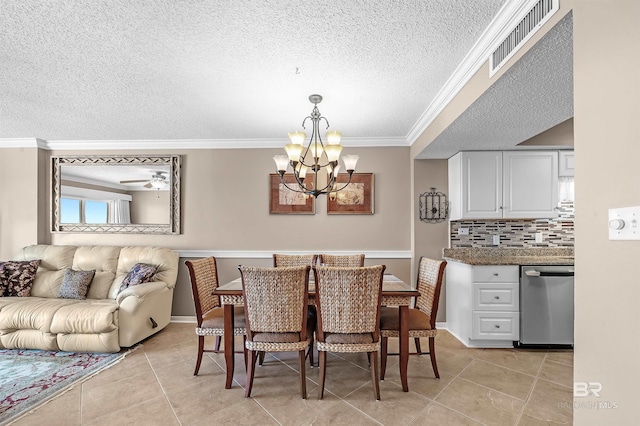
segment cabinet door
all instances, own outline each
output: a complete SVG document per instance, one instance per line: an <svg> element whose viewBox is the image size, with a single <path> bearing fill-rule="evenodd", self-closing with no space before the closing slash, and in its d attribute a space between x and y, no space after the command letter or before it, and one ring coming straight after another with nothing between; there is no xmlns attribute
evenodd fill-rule
<svg viewBox="0 0 640 426"><path fill-rule="evenodd" d="M558 156L557 151L533 151L523 152L503 152L504 167L503 194L503 209L505 218L550 218L557 217L558 195Z"/></svg>
<svg viewBox="0 0 640 426"><path fill-rule="evenodd" d="M574 176L574 151L559 151L559 176L561 177Z"/></svg>
<svg viewBox="0 0 640 426"><path fill-rule="evenodd" d="M502 152L462 152L462 218L472 218L476 219L489 218L502 218Z"/></svg>

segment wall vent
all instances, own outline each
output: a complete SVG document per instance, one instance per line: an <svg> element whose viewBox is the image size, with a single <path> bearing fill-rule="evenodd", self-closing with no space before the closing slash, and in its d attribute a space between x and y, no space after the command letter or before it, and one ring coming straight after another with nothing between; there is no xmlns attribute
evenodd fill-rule
<svg viewBox="0 0 640 426"><path fill-rule="evenodd" d="M489 72L491 78L521 47L521 46L539 30L559 8L559 0L538 0L522 19L490 55L490 63Z"/></svg>

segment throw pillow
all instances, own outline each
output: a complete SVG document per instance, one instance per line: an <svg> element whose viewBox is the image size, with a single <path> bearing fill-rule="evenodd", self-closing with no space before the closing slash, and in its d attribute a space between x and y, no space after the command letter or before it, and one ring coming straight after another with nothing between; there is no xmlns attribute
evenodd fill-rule
<svg viewBox="0 0 640 426"><path fill-rule="evenodd" d="M0 262L0 297L2 297L5 295L6 287L6 281L4 278L4 272L3 268L4 262Z"/></svg>
<svg viewBox="0 0 640 426"><path fill-rule="evenodd" d="M129 287L137 285L148 282L152 279L156 272L158 267L155 265L140 263L138 263L130 270L123 280L118 293Z"/></svg>
<svg viewBox="0 0 640 426"><path fill-rule="evenodd" d="M62 284L58 294L58 298L85 300L89 286L95 274L95 270L83 271L76 271L71 269L67 269L63 278Z"/></svg>
<svg viewBox="0 0 640 426"><path fill-rule="evenodd" d="M2 274L0 274L0 280L2 283L0 286L5 287L4 295L8 297L14 296L21 297L29 297L31 293L31 288L34 282L37 270L41 260L33 260L31 261L5 261L2 267Z"/></svg>

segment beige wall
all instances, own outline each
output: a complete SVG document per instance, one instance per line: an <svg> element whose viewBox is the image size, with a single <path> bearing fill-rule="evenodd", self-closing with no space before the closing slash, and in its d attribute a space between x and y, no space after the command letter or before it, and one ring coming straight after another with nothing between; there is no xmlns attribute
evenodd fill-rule
<svg viewBox="0 0 640 426"><path fill-rule="evenodd" d="M571 118L541 133L518 144L521 146L556 146L554 145L570 146L574 146L574 122L573 118Z"/></svg>
<svg viewBox="0 0 640 426"><path fill-rule="evenodd" d="M47 212L48 204L44 195L39 168L41 164L37 148L9 148L0 150L0 259L9 259L16 254L17 249L25 245L36 243L43 234L42 224Z"/></svg>
<svg viewBox="0 0 640 426"><path fill-rule="evenodd" d="M130 206L131 223L136 224L166 224L170 223L170 191L166 190L160 191L156 190L150 191L131 191L127 193L132 196L132 200Z"/></svg>
<svg viewBox="0 0 640 426"><path fill-rule="evenodd" d="M157 245L179 250L195 250L214 251L222 255L230 251L264 252L257 258L253 252L242 258L224 258L220 260L220 279L224 282L239 276L237 265L241 263L260 265L272 262L263 253L306 251L401 252L400 258L367 258L366 264L386 263L389 271L411 283L411 232L409 148L345 148L344 154L357 153L360 157L358 171L375 173L375 215L326 215L326 196L317 198L316 215L269 215L269 175L275 168L272 158L281 149L193 150L160 153L182 155L182 233L178 235L151 235L50 233L48 217L49 207L49 167L38 163L38 149L17 150L3 149L0 188L0 194L25 201L0 206L0 233L3 250L1 258L10 258L24 245L42 243L81 245ZM173 315L193 315L193 306L186 268L181 265ZM105 151L76 152L47 150L43 157L54 155L95 155L110 154ZM39 214L44 214L46 232L39 236L37 232ZM38 191L46 195L39 200Z"/></svg>
<svg viewBox="0 0 640 426"><path fill-rule="evenodd" d="M578 408L574 410L574 422L578 425L640 425L639 391L640 373L640 308L640 283L637 267L640 256L640 241L609 241L607 227L608 208L640 206L640 169L637 162L640 157L640 80L637 75L640 64L640 2L633 0L606 1L587 0L574 3L574 81L576 180L576 226L575 353L574 382L601 382L603 387L600 397L575 398L575 402L616 403L616 409Z"/></svg>
<svg viewBox="0 0 640 426"><path fill-rule="evenodd" d="M413 208L415 212L414 217L414 257L417 261L422 256L438 259L442 259L442 249L449 246L449 220L439 223L429 223L421 221L419 215L419 197L421 193L429 192L431 187L435 187L439 191L448 195L448 167L447 160L414 160L414 195L415 202ZM436 320L443 323L446 318L446 285L443 285ZM416 265L414 265L413 276L416 276Z"/></svg>

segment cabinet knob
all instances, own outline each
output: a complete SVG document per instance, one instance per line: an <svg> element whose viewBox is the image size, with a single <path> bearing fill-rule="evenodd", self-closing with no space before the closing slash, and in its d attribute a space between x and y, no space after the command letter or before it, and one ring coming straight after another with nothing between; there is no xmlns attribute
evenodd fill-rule
<svg viewBox="0 0 640 426"><path fill-rule="evenodd" d="M499 329L500 327L501 326L497 324L496 323L495 328Z"/></svg>
<svg viewBox="0 0 640 426"><path fill-rule="evenodd" d="M492 275L496 276L499 276L499 273L496 272Z"/></svg>
<svg viewBox="0 0 640 426"><path fill-rule="evenodd" d="M497 300L498 300L501 298L498 296L493 297Z"/></svg>

